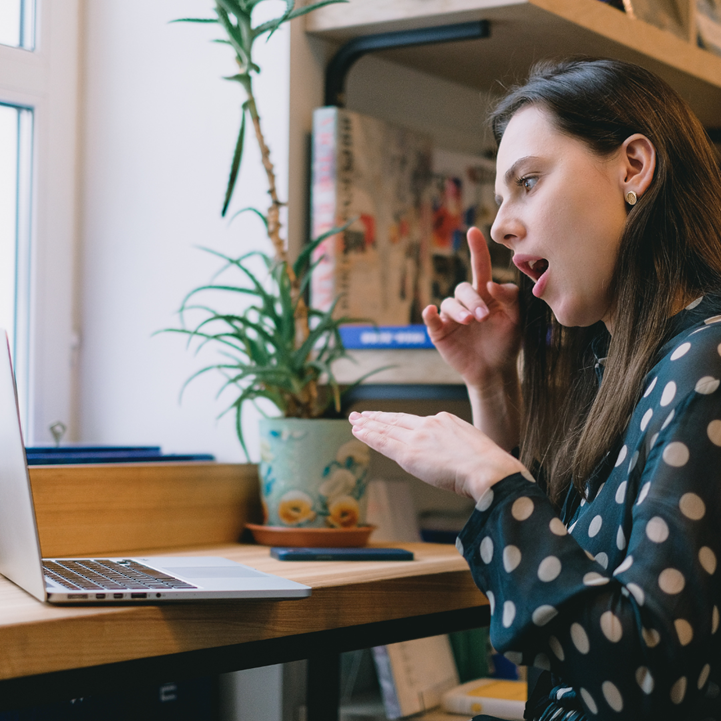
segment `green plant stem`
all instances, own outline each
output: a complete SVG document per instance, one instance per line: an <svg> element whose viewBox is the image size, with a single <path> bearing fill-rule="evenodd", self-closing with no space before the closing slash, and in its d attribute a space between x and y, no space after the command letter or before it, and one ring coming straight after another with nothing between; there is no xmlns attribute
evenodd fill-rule
<svg viewBox="0 0 721 721"><path fill-rule="evenodd" d="M249 112L253 125L267 179L271 204L267 213L267 231L274 248L276 261L283 264L291 285L291 293L295 308L295 348L300 348L309 336L308 309L301 292L299 280L288 260L285 243L281 235L280 209L283 204L278 197L274 167L270 157L270 150L266 144L253 90L251 77L248 73L241 81L247 95ZM302 390L299 404L294 397L289 397L288 416L312 417L318 395L317 382L311 381Z"/></svg>

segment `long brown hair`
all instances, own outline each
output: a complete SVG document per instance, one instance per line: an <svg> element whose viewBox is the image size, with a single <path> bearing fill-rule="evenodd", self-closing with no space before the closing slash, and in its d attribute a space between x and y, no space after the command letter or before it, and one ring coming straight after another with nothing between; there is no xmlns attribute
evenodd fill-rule
<svg viewBox="0 0 721 721"><path fill-rule="evenodd" d="M721 292L721 176L715 152L704 130L690 108L666 82L641 67L610 59L573 58L561 61L538 63L525 84L511 89L491 114L491 125L498 144L513 114L531 104L546 109L558 131L581 140L599 156L609 156L633 133L643 133L656 148L656 168L652 184L628 213L612 282L613 337L609 339L602 322L587 328L565 328L559 324L546 304L531 295L532 282L523 275L520 279L523 332L523 417L521 459L528 467L539 461L546 470L551 498L558 501L571 482L584 494L585 482L604 456L616 448L643 389L642 385L668 330L668 321L681 299L691 300L708 292ZM610 340L602 385L597 389L592 344L605 345Z"/></svg>

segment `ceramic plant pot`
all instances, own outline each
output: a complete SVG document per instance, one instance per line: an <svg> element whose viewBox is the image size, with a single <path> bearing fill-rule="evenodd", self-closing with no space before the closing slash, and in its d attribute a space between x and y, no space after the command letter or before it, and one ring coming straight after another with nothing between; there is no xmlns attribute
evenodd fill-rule
<svg viewBox="0 0 721 721"><path fill-rule="evenodd" d="M261 460L259 470L265 525L301 528L353 528L365 524L367 499L366 488L370 452L367 446L352 436L350 423L346 420L276 418L260 420Z"/></svg>

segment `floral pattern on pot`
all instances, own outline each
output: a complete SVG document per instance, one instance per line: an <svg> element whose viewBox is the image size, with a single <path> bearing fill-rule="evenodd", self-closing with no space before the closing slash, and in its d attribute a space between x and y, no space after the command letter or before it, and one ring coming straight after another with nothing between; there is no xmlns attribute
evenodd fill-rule
<svg viewBox="0 0 721 721"><path fill-rule="evenodd" d="M367 474L370 461L370 449L364 444L352 437L349 422L337 420L265 419L261 422L261 460L259 470L265 524L292 527L312 527L351 528L365 524Z"/></svg>

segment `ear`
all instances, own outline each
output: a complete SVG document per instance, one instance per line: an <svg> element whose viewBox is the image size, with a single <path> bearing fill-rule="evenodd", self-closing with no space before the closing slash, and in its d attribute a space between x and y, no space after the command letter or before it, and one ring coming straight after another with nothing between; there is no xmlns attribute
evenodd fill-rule
<svg viewBox="0 0 721 721"><path fill-rule="evenodd" d="M623 174L622 185L624 197L630 190L634 192L640 198L650 185L653 179L656 165L656 151L654 146L648 138L641 134L634 134L625 140L621 147L621 155L623 166Z"/></svg>

